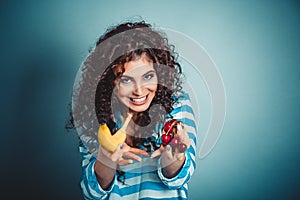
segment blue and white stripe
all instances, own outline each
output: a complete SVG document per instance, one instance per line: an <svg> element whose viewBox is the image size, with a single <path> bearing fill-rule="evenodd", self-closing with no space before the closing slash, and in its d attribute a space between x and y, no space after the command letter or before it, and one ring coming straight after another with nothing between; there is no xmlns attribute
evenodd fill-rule
<svg viewBox="0 0 300 200"><path fill-rule="evenodd" d="M188 199L188 183L196 167L195 158L197 140L196 133L196 125L194 119L194 115L188 95L186 93L181 99L180 97L179 102L171 114L174 118L183 122L186 129L191 140L191 146L185 153L186 158L183 166L179 173L174 177L170 179L165 177L162 173L160 163L160 159L155 159L143 158L142 163L135 162L135 163L119 168L125 172L125 185L121 182L117 181L117 176L114 177L114 181L111 187L107 190L103 190L98 183L94 171L94 166L96 159L94 155L89 154L85 146L81 143L79 147L79 150L82 156L82 169L81 186L84 198L87 199L118 199L127 200L144 199L142 200L151 199L162 199L167 200L184 199Z"/></svg>

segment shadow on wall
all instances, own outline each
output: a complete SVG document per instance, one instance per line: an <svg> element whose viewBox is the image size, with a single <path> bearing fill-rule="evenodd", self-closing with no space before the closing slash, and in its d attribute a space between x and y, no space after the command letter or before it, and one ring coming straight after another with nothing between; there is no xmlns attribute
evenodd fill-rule
<svg viewBox="0 0 300 200"><path fill-rule="evenodd" d="M67 69L70 63L68 58L64 59L54 51L49 51L42 53L33 52L31 56L27 56L24 61L18 61L18 65L11 69L18 70L11 73L18 73L18 79L12 84L15 86L14 91L9 103L11 108L8 114L10 120L5 126L6 136L9 142L4 145L7 153L5 157L7 161L4 172L3 181L7 190L12 198L47 199L80 199L81 193L79 186L80 172L80 156L77 147L78 142L76 132L68 132L63 128L69 115L68 104L71 100L72 78Z"/></svg>

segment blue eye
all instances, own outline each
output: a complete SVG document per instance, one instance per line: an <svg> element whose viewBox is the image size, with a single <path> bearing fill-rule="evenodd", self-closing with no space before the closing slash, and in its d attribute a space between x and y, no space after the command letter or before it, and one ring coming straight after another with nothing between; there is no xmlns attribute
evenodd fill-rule
<svg viewBox="0 0 300 200"><path fill-rule="evenodd" d="M152 78L156 75L154 73L149 73L151 74L147 74L143 77L147 80L153 79Z"/></svg>
<svg viewBox="0 0 300 200"><path fill-rule="evenodd" d="M125 84L127 84L131 82L132 80L131 79L126 77L123 77L120 79L120 83Z"/></svg>

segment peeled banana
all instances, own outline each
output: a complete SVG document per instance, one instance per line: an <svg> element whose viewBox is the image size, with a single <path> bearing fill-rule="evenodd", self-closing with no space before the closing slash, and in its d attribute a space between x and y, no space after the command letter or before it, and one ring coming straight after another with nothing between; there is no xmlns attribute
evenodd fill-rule
<svg viewBox="0 0 300 200"><path fill-rule="evenodd" d="M113 152L116 150L119 145L124 143L126 139L126 129L132 117L132 113L128 113L128 116L127 116L123 125L114 135L112 135L110 130L106 124L101 124L98 130L98 140L102 147L111 152Z"/></svg>

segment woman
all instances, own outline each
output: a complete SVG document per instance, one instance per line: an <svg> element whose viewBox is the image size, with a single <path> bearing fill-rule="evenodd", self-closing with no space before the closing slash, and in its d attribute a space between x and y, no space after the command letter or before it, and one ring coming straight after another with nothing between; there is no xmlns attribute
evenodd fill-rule
<svg viewBox="0 0 300 200"><path fill-rule="evenodd" d="M181 65L176 61L173 46L169 45L163 34L156 31L148 24L142 21L133 23L124 23L109 29L98 41L95 48L86 59L83 65L80 80L74 91L73 100L73 113L72 123L77 129L81 140L79 149L83 158L81 187L85 199L187 199L188 191L188 182L195 168L196 129L193 114L188 95L182 89L181 74ZM100 124L106 123L113 134L121 127L128 113L132 113L132 118L126 130L126 140L124 144L119 145L115 151L111 152L99 145L97 139L97 131ZM163 146L161 138L165 122L172 119L176 119L182 122L182 126L178 126L177 134L179 142L187 147L187 151L181 152L177 147L169 145ZM94 113L97 120L92 117Z"/></svg>

